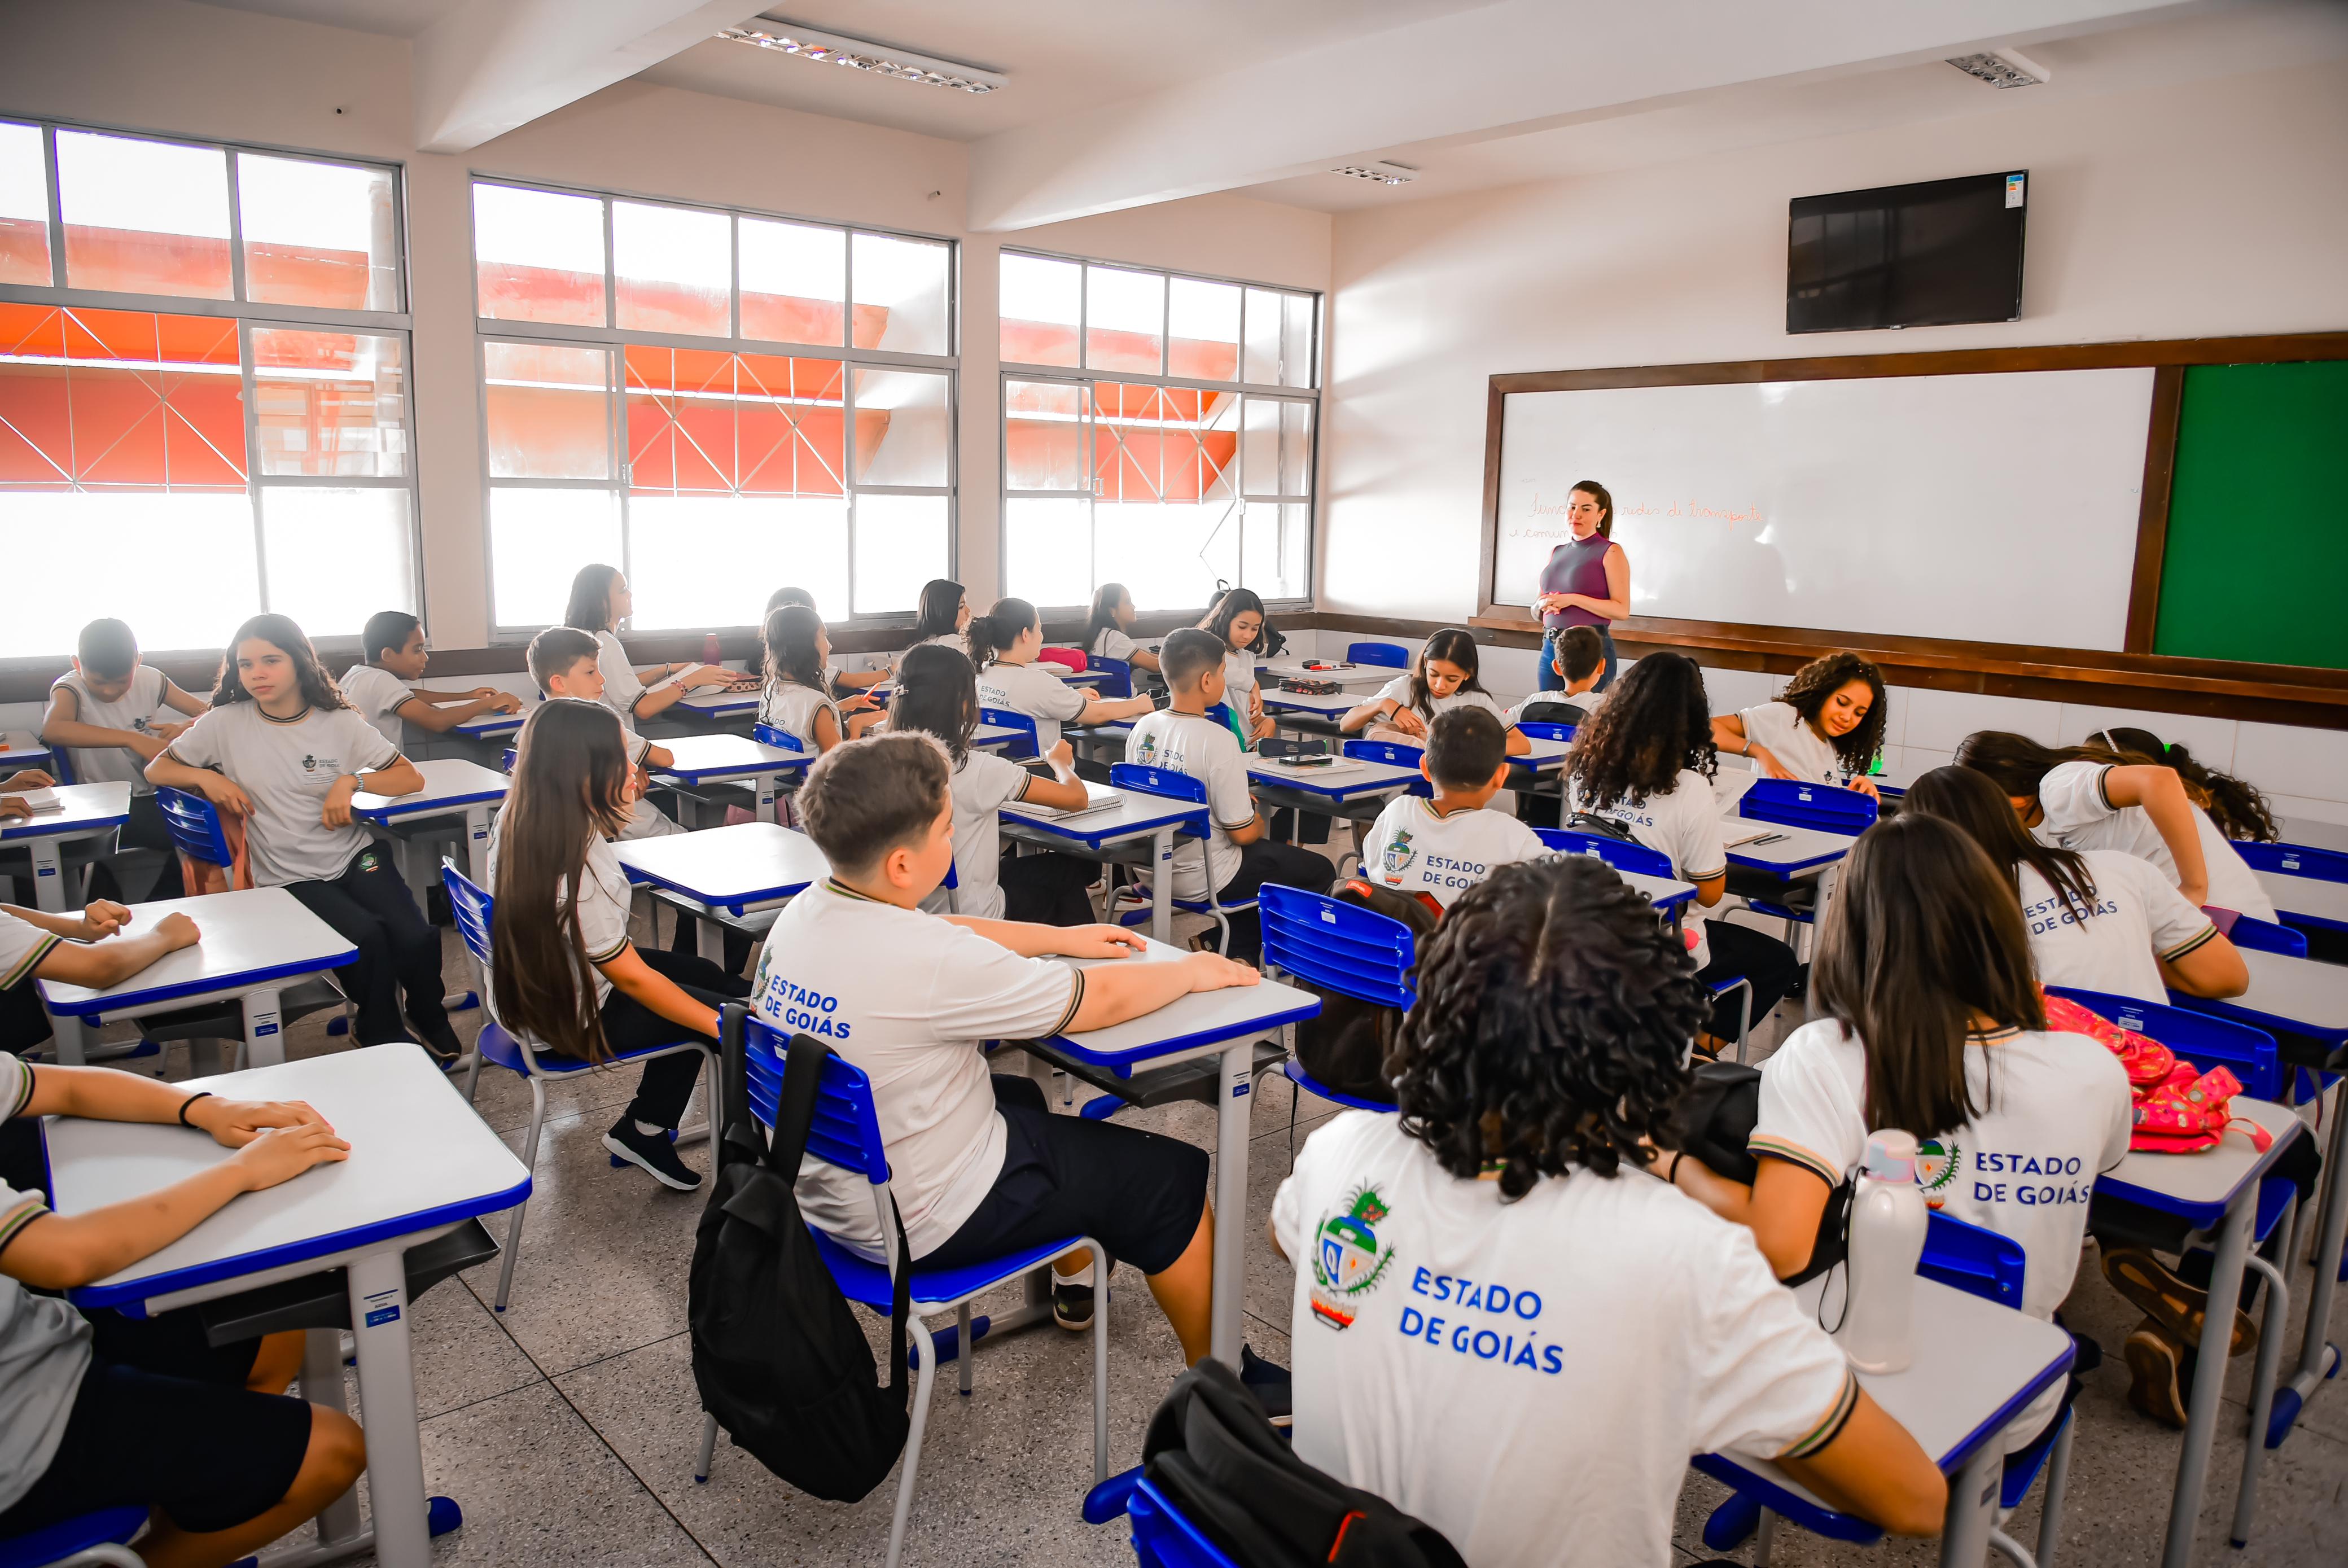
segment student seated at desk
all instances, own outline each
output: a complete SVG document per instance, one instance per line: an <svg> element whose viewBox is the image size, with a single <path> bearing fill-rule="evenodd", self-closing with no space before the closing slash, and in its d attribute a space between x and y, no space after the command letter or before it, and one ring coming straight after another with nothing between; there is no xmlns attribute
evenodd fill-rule
<svg viewBox="0 0 2348 1568"><path fill-rule="evenodd" d="M689 690L731 684L733 673L715 665L673 663L640 672L631 665L615 628L633 614L633 591L621 573L607 564L590 563L574 574L563 623L593 637L598 645L598 663L604 686L599 698L631 728L666 711Z"/></svg>
<svg viewBox="0 0 2348 1568"><path fill-rule="evenodd" d="M1413 660L1412 668L1341 717L1340 728L1347 734L1365 733L1370 738L1390 740L1416 747L1425 745L1428 727L1438 715L1466 707L1490 712L1504 727L1509 755L1524 755L1531 749L1529 740L1509 724L1498 703L1480 683L1480 662L1473 636L1464 629L1446 628L1431 635Z"/></svg>
<svg viewBox="0 0 2348 1568"><path fill-rule="evenodd" d="M1169 634L1161 650L1161 671L1171 694L1169 707L1138 719L1127 744L1130 761L1189 775L1205 783L1210 835L1203 844L1194 840L1179 841L1173 863L1173 894L1183 901L1204 901L1211 888L1219 903L1251 902L1263 883L1273 882L1321 894L1334 883L1335 868L1328 859L1309 850L1272 841L1250 791L1245 755L1231 730L1208 715L1209 708L1226 698L1226 647L1211 633L1187 627ZM1229 913L1231 956L1252 964L1261 954L1261 924L1251 907Z"/></svg>
<svg viewBox="0 0 2348 1568"><path fill-rule="evenodd" d="M720 1006L749 994L747 983L695 954L640 949L629 938L630 883L612 845L626 821L637 779L617 718L596 704L552 700L537 709L521 732L510 791L492 830L487 857L495 902L489 1012L499 1024L529 1036L534 1047L586 1061L677 1040L689 1031L716 1039ZM645 1061L635 1097L602 1138L605 1148L677 1191L695 1189L701 1175L678 1158L671 1139L691 1098L702 1057L688 1051Z"/></svg>
<svg viewBox="0 0 2348 1568"><path fill-rule="evenodd" d="M826 669L833 696L843 700L888 678L886 668L846 673L834 665L827 665ZM764 610L769 618L778 611L786 607L798 606L817 612L816 603L811 593L802 588L785 586L771 593Z"/></svg>
<svg viewBox="0 0 2348 1568"><path fill-rule="evenodd" d="M1550 853L1534 830L1506 812L1486 809L1506 782L1508 772L1502 726L1493 715L1481 707L1455 707L1436 717L1420 769L1435 789L1432 799L1398 795L1382 811L1367 835L1361 862L1365 878L1396 892L1423 896L1446 908L1502 865Z"/></svg>
<svg viewBox="0 0 2348 1568"><path fill-rule="evenodd" d="M1047 754L1060 743L1063 722L1094 725L1146 715L1153 709L1152 698L1104 699L1083 686L1073 685L1038 667L1035 661L1044 643L1037 608L1022 598L999 599L987 615L972 618L966 635L983 706L1018 712L1035 719L1038 751ZM1107 769L1098 769L1098 782L1107 781Z"/></svg>
<svg viewBox="0 0 2348 1568"><path fill-rule="evenodd" d="M539 633L529 645L526 656L530 675L544 697L586 701L616 712L602 701L605 686L596 639L572 627L553 627ZM621 721L632 766L636 771L636 790L629 801L625 825L616 836L625 841L685 832L685 828L660 810L644 795L645 769L666 767L674 762L673 753L639 737L623 716Z"/></svg>
<svg viewBox="0 0 2348 1568"><path fill-rule="evenodd" d="M429 656L420 621L404 611L383 611L370 617L363 628L361 661L346 668L337 685L355 708L396 746L403 743L403 721L436 734L448 732L462 722L493 712L511 714L520 711L520 698L487 686L462 692L417 688L411 684L423 678Z"/></svg>
<svg viewBox="0 0 2348 1568"><path fill-rule="evenodd" d="M932 579L924 585L919 600L919 612L912 642L907 651L922 646L946 646L966 654L963 637L972 614L963 585L949 579Z"/></svg>
<svg viewBox="0 0 2348 1568"><path fill-rule="evenodd" d="M1086 807L1090 794L1075 774L1068 744L1063 739L1045 758L1053 772L1048 778L994 754L971 748L980 715L974 673L967 657L953 647L925 644L910 650L902 660L888 720L891 733L926 732L944 746L953 766L955 886L934 891L922 906L935 913L1066 926L1093 923L1095 918L1088 890L1101 873L1098 864L1056 851L1004 855L998 812L1003 804L1022 800L1070 811Z"/></svg>
<svg viewBox="0 0 2348 1568"><path fill-rule="evenodd" d="M1859 1171L1869 1130L1900 1128L1919 1139L1918 1181L1933 1208L2013 1239L2028 1257L2022 1310L2049 1322L2073 1286L2096 1177L2127 1155L2133 1115L2128 1081L2117 1057L2096 1039L2049 1031L2018 906L2004 875L1954 823L1906 810L1858 841L1824 919L1813 981L1825 1016L1795 1031L1764 1066L1750 1145L1760 1170L1750 1188L1715 1174L1695 1160L1665 1156L1666 1175L1724 1216L1751 1225L1762 1253L1782 1277L1806 1268L1831 1195ZM2008 1428L2007 1451L2028 1446L2059 1413L2068 1396L2058 1383Z"/></svg>
<svg viewBox="0 0 2348 1568"><path fill-rule="evenodd" d="M2176 771L2189 798L2228 841L2278 841L2281 831L2263 794L2246 780L2217 771L2199 762L2182 743L2167 743L2150 730L2130 727L2110 727L2087 736L2088 742Z"/></svg>
<svg viewBox="0 0 2348 1568"><path fill-rule="evenodd" d="M820 753L860 735L882 717L870 697L855 696L844 707L834 700L826 679L830 645L823 621L811 607L788 604L769 613L762 629L764 682L757 722L788 733L807 753Z"/></svg>
<svg viewBox="0 0 2348 1568"><path fill-rule="evenodd" d="M67 1218L49 1212L42 1194L0 1182L0 1542L107 1508L146 1507L151 1519L135 1551L149 1568L213 1568L237 1561L313 1518L355 1482L366 1462L361 1429L345 1413L283 1396L300 1368L304 1337L298 1330L211 1347L192 1307L139 1321L104 1311L86 1315L53 1293L98 1281L163 1249L242 1194L278 1186L322 1162L345 1160L348 1148L307 1104L235 1101L108 1069L32 1065L0 1055L0 1112L12 1119L49 1115L196 1127L237 1153L159 1192Z"/></svg>
<svg viewBox="0 0 2348 1568"><path fill-rule="evenodd" d="M1846 787L1876 798L1878 788L1869 777L1880 756L1887 715L1884 683L1878 666L1855 653L1843 652L1814 659L1798 669L1778 699L1711 720L1715 740L1721 748L1753 758L1763 776Z"/></svg>
<svg viewBox="0 0 2348 1568"><path fill-rule="evenodd" d="M388 797L415 793L425 787L421 772L343 699L300 627L284 615L262 614L248 620L232 638L211 708L147 766L150 782L204 795L223 816L242 820L252 885L280 886L359 949L355 962L336 975L356 1009L355 1042L371 1045L415 1038L445 1065L464 1051L445 1015L440 938L426 921L387 852L351 814L351 798L361 789Z"/></svg>
<svg viewBox="0 0 2348 1568"><path fill-rule="evenodd" d="M66 750L75 779L79 783L126 782L131 786L129 820L119 830L119 847L161 851L164 865L144 899L158 902L180 896L182 884L177 854L144 767L207 708L206 701L181 689L159 669L144 665L132 630L119 619L92 621L81 630L72 671L54 682L39 732L44 745ZM121 892L110 867L101 864L106 891Z"/></svg>
<svg viewBox="0 0 2348 1568"><path fill-rule="evenodd" d="M1940 767L1924 773L1910 787L1901 810L1954 822L2000 866L2018 895L2035 970L2041 985L2083 988L2166 1006L2170 989L2209 998L2239 995L2248 988L2248 970L2240 954L2201 910L2188 903L2149 862L2114 850L2073 851L2040 842L2024 830L2006 799L1984 774L1965 768Z"/></svg>
<svg viewBox="0 0 2348 1568"><path fill-rule="evenodd" d="M1097 588L1092 602L1083 649L1089 655L1122 660L1137 669L1157 672L1160 669L1159 655L1128 634L1138 617L1131 596L1124 583L1107 583Z"/></svg>
<svg viewBox="0 0 2348 1568"><path fill-rule="evenodd" d="M0 1052L20 1057L52 1036L52 1026L33 981L41 979L99 989L117 985L149 967L168 954L198 943L197 924L184 913L171 913L140 935L108 941L129 923L132 913L119 903L93 901L77 917L0 903Z"/></svg>
<svg viewBox="0 0 2348 1568"><path fill-rule="evenodd" d="M1214 636L1225 652L1227 700L1245 728L1249 745L1275 734L1277 725L1265 714L1255 667L1257 658L1266 655L1268 618L1260 595L1243 587L1222 592L1198 627Z"/></svg>
<svg viewBox="0 0 2348 1568"><path fill-rule="evenodd" d="M1551 668L1563 686L1560 688L1535 692L1508 710L1503 717L1511 727L1525 722L1560 723L1581 726L1604 699L1604 694L1594 690L1605 667L1604 645L1594 628L1574 625L1557 634Z"/></svg>
<svg viewBox="0 0 2348 1568"><path fill-rule="evenodd" d="M1087 1234L1141 1272L1179 1339L1187 1364L1209 1350L1213 1230L1206 1151L1169 1136L1049 1112L1039 1086L1025 1077L991 1076L980 1045L1098 1029L1150 1013L1190 993L1256 984L1255 970L1208 954L1076 970L1048 957L1128 957L1141 939L1115 926L1065 928L922 913L917 906L941 883L954 855L950 762L942 747L928 735L891 732L845 744L816 762L799 795L808 831L831 865L831 878L798 895L778 916L761 954L752 1006L762 1019L788 1034L805 1028L868 1075L909 1252L914 1262L952 1268L1072 1234ZM796 1184L803 1218L866 1256L880 1259L881 1242L866 1179L808 1158ZM1081 1251L1055 1263L1055 1317L1070 1330L1090 1326L1097 1287Z"/></svg>
<svg viewBox="0 0 2348 1568"><path fill-rule="evenodd" d="M1833 1506L1910 1535L1939 1532L1946 1498L1944 1480L1913 1439L1863 1392L1838 1346L1774 1276L1750 1235L1643 1171L1686 1082L1685 1043L1710 1006L1684 951L1642 897L1594 858L1560 856L1503 867L1457 902L1420 953L1419 995L1391 1057L1400 1115L1346 1109L1313 1132L1272 1203L1272 1243L1292 1263L1293 1442L1297 1457L1433 1524L1476 1568L1664 1568L1688 1460L1696 1453L1730 1451L1772 1460Z"/></svg>
<svg viewBox="0 0 2348 1568"><path fill-rule="evenodd" d="M1673 877L1696 884L1695 907L1716 907L1725 893L1727 857L1711 781L1717 773L1717 754L1700 668L1685 655L1659 652L1640 660L1616 683L1599 715L1578 731L1567 763L1571 809L1606 819L1669 858ZM1760 931L1724 920L1706 922L1691 906L1684 914L1681 927L1707 987L1742 977L1751 981L1750 1024L1757 1027L1796 983L1801 970L1789 946ZM1732 990L1717 999L1700 1047L1714 1056L1735 1037L1743 999Z"/></svg>

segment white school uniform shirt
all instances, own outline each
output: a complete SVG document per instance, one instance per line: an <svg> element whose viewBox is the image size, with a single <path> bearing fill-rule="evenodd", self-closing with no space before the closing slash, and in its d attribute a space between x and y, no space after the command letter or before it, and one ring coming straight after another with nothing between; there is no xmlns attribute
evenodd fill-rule
<svg viewBox="0 0 2348 1568"><path fill-rule="evenodd" d="M280 722L263 714L257 702L247 700L211 708L170 746L165 754L188 766L217 769L243 789L254 808L245 825L249 867L256 887L336 879L374 840L365 825L355 821L339 829L324 826L321 817L325 799L338 777L379 769L397 759L401 752L353 708L307 708L294 720Z"/></svg>
<svg viewBox="0 0 2348 1568"><path fill-rule="evenodd" d="M416 695L411 687L386 670L368 663L352 665L336 682L347 701L395 747L403 743L403 721L396 716L399 707Z"/></svg>
<svg viewBox="0 0 2348 1568"><path fill-rule="evenodd" d="M2117 1057L2096 1039L2074 1034L2007 1030L1967 1043L1964 1078L1977 1112L1968 1123L1921 1142L1916 1179L1930 1207L2003 1234L2021 1245L2026 1257L2023 1310L2048 1321L2071 1289L2085 1230L2092 1185L2127 1154L2133 1119L2129 1083ZM1864 1046L1827 1017L1799 1027L1763 1066L1756 1121L1747 1144L1752 1152L1790 1161L1836 1185L1853 1176L1863 1158L1867 1135ZM2060 1405L2060 1380L2009 1428L2008 1452L2034 1440Z"/></svg>
<svg viewBox="0 0 2348 1568"><path fill-rule="evenodd" d="M1128 758L1134 763L1186 774L1206 782L1210 833L1203 846L1195 839L1178 840L1173 866L1173 893L1181 900L1201 900L1230 883L1238 872L1243 854L1228 830L1246 827L1258 815L1249 787L1245 756L1231 729L1212 718L1166 708L1140 717L1128 738Z"/></svg>
<svg viewBox="0 0 2348 1568"><path fill-rule="evenodd" d="M1420 717L1431 725L1434 718L1456 707L1482 707L1501 720L1504 727L1512 727L1515 721L1488 692L1462 688L1447 696L1438 697L1430 695L1426 711L1420 711ZM1410 677L1406 675L1392 679L1375 694L1373 701L1393 700L1405 708L1410 708ZM1550 694L1552 700L1557 700L1556 694Z"/></svg>
<svg viewBox="0 0 2348 1568"><path fill-rule="evenodd" d="M803 750L813 755L819 751L813 721L817 713L829 710L834 722L837 739L848 738L847 727L838 707L828 692L794 682L769 680L763 687L757 722L782 730L799 741Z"/></svg>
<svg viewBox="0 0 2348 1568"><path fill-rule="evenodd" d="M980 1044L987 1040L1041 1038L1064 1030L1084 996L1082 973L1049 960L1022 957L960 925L926 913L877 902L828 880L800 894L779 913L760 954L752 999L754 1012L780 1031L815 1035L870 1078L878 1122L911 1254L918 1260L950 1239L983 1202L1002 1171L1007 1138ZM809 1155L801 1165L795 1190L805 1220L870 1258L881 1258L880 1234L868 1181Z"/></svg>
<svg viewBox="0 0 2348 1568"><path fill-rule="evenodd" d="M1701 773L1683 769L1670 789L1636 800L1624 799L1600 810L1584 804L1578 779L1568 782L1572 810L1588 810L1626 827L1637 841L1664 853L1671 862L1674 878L1697 883L1725 874L1727 864L1721 823L1710 785ZM1710 963L1705 921L1692 900L1684 908L1681 930L1694 938L1691 952L1699 969Z"/></svg>
<svg viewBox="0 0 2348 1568"><path fill-rule="evenodd" d="M1531 828L1503 811L1478 807L1438 815L1429 799L1406 795L1390 801L1377 818L1365 841L1362 867L1381 885L1406 895L1426 893L1446 908L1500 866L1550 853Z"/></svg>
<svg viewBox="0 0 2348 1568"><path fill-rule="evenodd" d="M163 699L171 684L160 669L142 663L135 668L123 696L111 704L98 699L78 672L69 671L53 683L52 690L62 688L72 691L77 697L77 721L96 727L149 735L160 725L182 722L185 717L169 707ZM66 748L77 782L127 782L135 795L152 794L155 787L144 778L145 760L136 752L117 747Z"/></svg>
<svg viewBox="0 0 2348 1568"><path fill-rule="evenodd" d="M1251 711L1258 683L1255 663L1258 656L1253 650L1226 649L1225 665L1227 692L1225 701L1244 718Z"/></svg>
<svg viewBox="0 0 2348 1568"><path fill-rule="evenodd" d="M2181 957L2217 938L2217 928L2200 910L2189 904L2150 862L2114 850L2081 851L2094 890L2085 904L2063 899L2034 867L2017 866L2020 898L2034 967L2041 984L2090 989L2162 1005L2168 1002L2158 963Z"/></svg>
<svg viewBox="0 0 2348 1568"><path fill-rule="evenodd" d="M995 661L977 672L977 686L981 706L1017 712L1035 718L1039 755L1046 754L1060 742L1062 723L1080 717L1086 705L1088 693L1043 670L1034 662L1024 664Z"/></svg>
<svg viewBox="0 0 2348 1568"><path fill-rule="evenodd" d="M77 1309L57 1296L34 1294L15 1279L0 1274L0 1511L15 1506L56 1462L80 1386L92 1360L91 1328ZM0 1247L49 1211L40 1191L19 1191L0 1181ZM11 1119L24 1112L35 1086L32 1071L18 1057L0 1053L0 1119Z"/></svg>
<svg viewBox="0 0 2348 1568"><path fill-rule="evenodd" d="M1792 706L1781 701L1772 701L1742 710L1738 715L1749 744L1767 749L1795 779L1839 787L1845 785L1852 774L1830 742L1818 735Z"/></svg>
<svg viewBox="0 0 2348 1568"><path fill-rule="evenodd" d="M1457 1179L1390 1114L1344 1111L1312 1134L1272 1204L1273 1229L1295 1268L1291 1338L1296 1457L1426 1521L1478 1568L1666 1568L1678 1497L1693 1454L1727 1449L1762 1459L1808 1457L1837 1437L1857 1402L1858 1383L1838 1347L1774 1278L1750 1233L1644 1172L1543 1178L1519 1201L1503 1202L1498 1182Z"/></svg>
<svg viewBox="0 0 2348 1568"><path fill-rule="evenodd" d="M635 707L646 690L627 656L623 646L614 632L607 630L595 634L599 647L597 665L605 683L602 700L633 730Z"/></svg>
<svg viewBox="0 0 2348 1568"><path fill-rule="evenodd" d="M612 842L597 833L591 836L582 868L575 914L590 967L588 975L599 1010L608 1000L613 990L613 983L592 965L614 960L630 944L631 885ZM492 824L487 856L489 888L494 894L505 815L501 813ZM572 878L565 876L557 882L555 906L547 912L548 919L558 919L572 896ZM498 1016L493 986L484 1003L493 1020Z"/></svg>
<svg viewBox="0 0 2348 1568"><path fill-rule="evenodd" d="M1003 919L1006 899L998 879L1001 847L999 808L1025 798L1033 775L1017 764L993 753L971 750L954 769L949 783L953 806L955 888L940 887L922 902L924 911L988 919Z"/></svg>
<svg viewBox="0 0 2348 1568"><path fill-rule="evenodd" d="M65 939L4 910L0 910L0 992L30 983L33 972L57 944Z"/></svg>
<svg viewBox="0 0 2348 1568"><path fill-rule="evenodd" d="M2111 849L2135 855L2157 866L2173 887L2180 880L2173 857L2157 827L2141 807L2113 805L2105 791L2105 776L2112 765L2082 760L2058 764L2043 777L2038 793L2044 817L2033 832L2042 841L2077 850ZM2199 807L2193 807L2197 830L2208 874L2209 904L2271 923L2278 918L2273 903L2245 861Z"/></svg>
<svg viewBox="0 0 2348 1568"><path fill-rule="evenodd" d="M1094 638L1087 654L1130 663L1135 651L1147 651L1147 645L1112 626L1103 628Z"/></svg>

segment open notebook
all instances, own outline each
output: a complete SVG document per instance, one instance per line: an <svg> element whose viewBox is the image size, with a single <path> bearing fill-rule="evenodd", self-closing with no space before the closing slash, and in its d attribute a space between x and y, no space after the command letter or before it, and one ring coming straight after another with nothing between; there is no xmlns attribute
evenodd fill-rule
<svg viewBox="0 0 2348 1568"><path fill-rule="evenodd" d="M1775 833L1781 833L1783 830L1766 822L1750 821L1741 819L1730 819L1725 821L1722 835L1724 849L1731 849L1757 841Z"/></svg>
<svg viewBox="0 0 2348 1568"><path fill-rule="evenodd" d="M1084 807L1073 809L1056 808L1031 801L1017 802L1016 809L1023 814L1051 820L1068 820L1097 816L1115 811L1122 803L1123 792L1112 787L1089 782L1086 784L1088 799Z"/></svg>
<svg viewBox="0 0 2348 1568"><path fill-rule="evenodd" d="M57 812L63 810L64 803L51 789L42 788L14 792L10 798L19 800L35 815Z"/></svg>

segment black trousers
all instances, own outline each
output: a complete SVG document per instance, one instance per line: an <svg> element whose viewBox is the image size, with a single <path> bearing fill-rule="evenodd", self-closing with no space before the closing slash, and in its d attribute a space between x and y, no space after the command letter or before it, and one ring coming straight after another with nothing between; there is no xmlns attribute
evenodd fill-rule
<svg viewBox="0 0 2348 1568"><path fill-rule="evenodd" d="M1102 874L1099 863L1056 851L1019 854L1006 852L1000 860L997 875L1005 898L1004 919L1066 927L1090 924L1098 920L1087 891Z"/></svg>
<svg viewBox="0 0 2348 1568"><path fill-rule="evenodd" d="M1695 977L1709 987L1740 976L1752 982L1751 1022L1756 1026L1787 995L1799 976L1800 966L1791 947L1761 931L1715 919L1704 923L1712 960ZM1721 1039L1735 1038L1743 995L1732 990L1715 1003L1709 1032Z"/></svg>
<svg viewBox="0 0 2348 1568"><path fill-rule="evenodd" d="M356 1006L355 1042L369 1046L410 1038L403 1016L419 1040L446 1043L453 1039L445 1011L440 935L427 923L386 850L374 845L360 852L337 879L287 883L287 892L358 948L358 958L335 975Z"/></svg>
<svg viewBox="0 0 2348 1568"><path fill-rule="evenodd" d="M140 902L158 902L182 897L184 887L178 855L153 791L130 797L128 820L119 830L118 841L120 847L165 851L164 864L151 889L140 894ZM91 898L106 897L122 901L124 891L108 866L100 865L94 870L91 884Z"/></svg>
<svg viewBox="0 0 2348 1568"><path fill-rule="evenodd" d="M671 1130L678 1126L694 1090L702 1060L698 1053L685 1052L652 1059L644 1064L636 1094L626 1112L628 1118ZM673 982L696 1000L716 1009L728 1001L748 997L750 983L696 955L640 948L636 950L647 967ZM600 1011L607 1046L615 1053L677 1041L685 1030L615 988Z"/></svg>
<svg viewBox="0 0 2348 1568"><path fill-rule="evenodd" d="M0 990L0 1052L21 1057L51 1037L54 1029L41 1005L33 975L27 974L14 986Z"/></svg>
<svg viewBox="0 0 2348 1568"><path fill-rule="evenodd" d="M1241 847L1241 863L1236 874L1218 892L1218 901L1227 904L1253 899L1267 882L1316 893L1325 893L1334 882L1335 867L1327 858L1298 846L1271 841L1267 837ZM1231 943L1227 956L1251 965L1260 962L1262 950L1261 923L1255 910L1230 913ZM1210 931L1207 937L1211 944L1217 934Z"/></svg>

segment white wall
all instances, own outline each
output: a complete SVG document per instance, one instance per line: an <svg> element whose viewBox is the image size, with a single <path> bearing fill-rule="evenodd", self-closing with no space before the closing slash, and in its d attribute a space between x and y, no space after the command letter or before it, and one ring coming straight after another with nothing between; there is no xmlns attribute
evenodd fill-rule
<svg viewBox="0 0 2348 1568"><path fill-rule="evenodd" d="M1766 147L1697 160L1341 214L1334 231L1331 345L1317 602L1324 609L1460 622L1476 609L1487 378L1495 373L1804 356L2338 329L2348 325L2348 204L2340 194L2348 141L2348 67L2337 62L2075 102L2017 103L1992 114ZM1783 330L1786 210L1792 196L2010 168L2033 170L2024 319L2011 324L1790 338ZM2148 726L2287 797L2285 810L2348 820L2348 735L2159 714ZM2105 722L2102 711L1903 688L1894 690L1892 741L1938 761L1972 727L2012 727L2069 742ZM1707 671L1721 710L1766 696L1770 677Z"/></svg>

